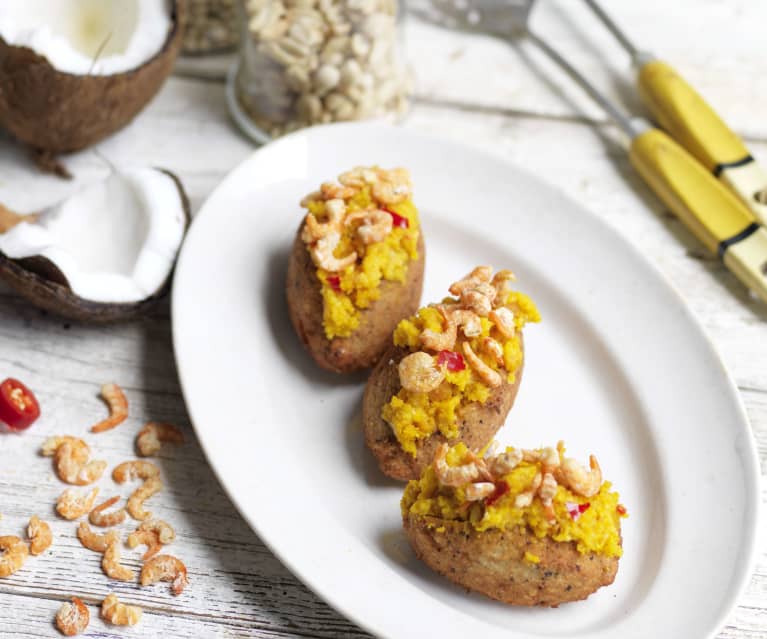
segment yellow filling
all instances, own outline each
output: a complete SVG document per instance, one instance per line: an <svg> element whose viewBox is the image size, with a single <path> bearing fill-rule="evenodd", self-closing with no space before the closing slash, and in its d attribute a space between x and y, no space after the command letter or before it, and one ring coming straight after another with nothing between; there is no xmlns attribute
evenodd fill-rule
<svg viewBox="0 0 767 639"><path fill-rule="evenodd" d="M404 517L408 514L437 517L445 520L469 522L478 532L490 529L512 529L517 526L526 527L538 538L549 537L558 542L575 542L580 553L592 552L610 557L620 557L622 553L620 534L620 519L628 515L618 513L619 494L610 490L611 484L604 481L597 495L587 498L577 495L560 484L552 504L557 519L552 523L547 519L540 499L536 497L529 506L522 508L514 507L515 497L528 489L540 467L539 463L523 462L500 480L508 484L510 490L489 506L483 501L467 502L463 488L452 488L441 485L432 465L426 469L420 480L410 480L400 503ZM468 450L462 442L450 450L447 457L448 465L454 466L469 461ZM587 503L588 507L574 516L568 510ZM535 563L537 558L532 554L527 560Z"/></svg>
<svg viewBox="0 0 767 639"><path fill-rule="evenodd" d="M341 258L353 251L357 252L357 262L338 273L331 273L318 267L316 274L321 283L321 292L323 300L323 325L327 339L350 336L360 325L360 310L369 308L372 302L380 298L380 282L384 280L401 283L405 281L409 262L418 258L417 248L419 229L418 211L410 198L398 204L385 207L408 221L408 228L395 226L383 241L365 245L356 234L359 223L345 227L341 240L334 252L335 257ZM347 213L351 213L379 206L372 196L369 186L363 186L346 204ZM324 200L316 200L308 203L307 208L322 222L326 221ZM328 277L338 277L339 292L328 281Z"/></svg>
<svg viewBox="0 0 767 639"><path fill-rule="evenodd" d="M412 456L416 455L418 441L440 431L449 440L458 436L458 410L473 402L485 403L490 395L490 388L481 381L467 362L464 370L456 372L447 371L445 380L440 387L429 393L417 393L402 389L382 408L382 417L391 427L403 450ZM485 317L481 318L482 331L478 337L467 339L460 332L454 350L461 353L462 343L468 341L473 351L479 355L487 365L497 371L502 370L494 359L480 353L482 339L489 336L497 340L502 346L506 382L515 383L517 373L523 362L523 353L520 341L520 332L526 323L540 321L540 316L533 302L523 293L509 292L504 304L514 309L514 319L517 332L511 339L504 340L490 320ZM401 321L396 328L393 335L394 344L415 351L420 349L419 336L425 328L439 333L443 331L443 320L439 311L432 307L420 308L416 315ZM444 303L457 303L453 298L447 298Z"/></svg>

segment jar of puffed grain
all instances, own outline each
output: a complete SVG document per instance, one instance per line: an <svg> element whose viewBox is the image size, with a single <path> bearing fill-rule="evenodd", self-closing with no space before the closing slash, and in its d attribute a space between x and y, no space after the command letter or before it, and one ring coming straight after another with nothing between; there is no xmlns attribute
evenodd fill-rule
<svg viewBox="0 0 767 639"><path fill-rule="evenodd" d="M239 38L237 0L187 0L182 46L184 54L202 54L223 52L235 48Z"/></svg>
<svg viewBox="0 0 767 639"><path fill-rule="evenodd" d="M235 120L255 139L263 141L309 125L396 115L406 112L411 83L410 74L404 59L402 21L403 8L398 0L241 0L242 19L239 62L230 74L229 100Z"/></svg>

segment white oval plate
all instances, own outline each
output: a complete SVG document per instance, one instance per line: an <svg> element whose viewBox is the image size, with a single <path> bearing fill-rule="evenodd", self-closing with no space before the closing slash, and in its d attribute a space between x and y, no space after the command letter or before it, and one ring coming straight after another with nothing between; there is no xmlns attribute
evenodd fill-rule
<svg viewBox="0 0 767 639"><path fill-rule="evenodd" d="M208 199L194 222L178 262L173 295L173 334L180 378L191 418L208 459L240 512L268 546L305 583L356 623L382 637L485 637L707 637L717 632L745 586L754 560L759 468L750 430L737 392L710 343L679 297L633 247L577 203L520 170L482 152L398 128L347 123L295 133L261 149L231 173ZM518 399L498 438L504 443L534 447L564 438L571 453L583 459L593 451L631 514L623 523L624 553L615 583L583 601L552 609L524 609L502 605L453 586L417 562L402 533L399 506L402 486L383 478L363 443L360 412L364 375L340 377L317 370L292 331L285 304L284 287L288 250L302 215L300 197L351 166L374 163L411 169L427 247L424 301L441 299L450 283L481 262L515 270L520 288L536 300L544 321L526 328L526 366Z"/></svg>

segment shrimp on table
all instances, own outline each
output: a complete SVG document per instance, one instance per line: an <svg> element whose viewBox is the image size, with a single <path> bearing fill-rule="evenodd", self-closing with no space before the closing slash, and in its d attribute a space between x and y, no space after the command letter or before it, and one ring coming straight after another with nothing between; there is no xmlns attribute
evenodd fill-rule
<svg viewBox="0 0 767 639"><path fill-rule="evenodd" d="M134 571L120 564L121 555L119 541L110 541L103 555L102 562L102 568L105 574L110 578L122 581L133 581L135 577Z"/></svg>
<svg viewBox="0 0 767 639"><path fill-rule="evenodd" d="M160 468L151 462L140 460L134 460L121 463L113 470L112 477L114 481L121 484L131 480L139 479L146 480L153 477L158 477L160 474Z"/></svg>
<svg viewBox="0 0 767 639"><path fill-rule="evenodd" d="M96 507L89 513L89 520L93 525L101 527L111 527L122 523L126 517L125 509L121 508L110 513L104 514L103 511L109 508L119 501L119 496L114 496Z"/></svg>
<svg viewBox="0 0 767 639"><path fill-rule="evenodd" d="M83 546L88 549L100 553L104 553L110 544L119 544L120 538L119 532L115 530L110 530L102 534L96 533L92 530L87 522L81 521L77 530L77 536Z"/></svg>
<svg viewBox="0 0 767 639"><path fill-rule="evenodd" d="M43 445L41 451L44 456L54 456L54 462L57 475L63 482L75 485L87 485L99 480L106 467L106 461L88 461L90 456L90 448L84 440L70 436L54 436L48 438Z"/></svg>
<svg viewBox="0 0 767 639"><path fill-rule="evenodd" d="M129 515L136 520L145 520L151 518L152 514L150 511L146 511L143 506L145 501L158 492L163 489L163 484L159 477L150 477L129 497L126 508Z"/></svg>
<svg viewBox="0 0 767 639"><path fill-rule="evenodd" d="M162 549L162 545L159 540L158 535L154 532L146 530L136 530L130 534L127 541L129 548L133 549L140 545L144 545L148 548L142 557L143 560L147 560L154 556Z"/></svg>
<svg viewBox="0 0 767 639"><path fill-rule="evenodd" d="M110 383L102 386L101 391L101 396L107 404L110 410L109 417L90 428L92 433L100 433L114 428L126 420L128 416L128 402L123 390L116 384Z"/></svg>
<svg viewBox="0 0 767 639"><path fill-rule="evenodd" d="M85 441L77 437L66 435L60 436L50 436L46 439L41 448L40 451L43 456L54 456L59 447L66 443L74 444L80 447L84 447L87 454L90 455L90 449Z"/></svg>
<svg viewBox="0 0 767 639"><path fill-rule="evenodd" d="M52 543L53 538L50 526L47 522L40 520L38 516L34 515L30 520L28 525L27 534L30 539L29 550L30 554L35 555L39 555L49 548Z"/></svg>
<svg viewBox="0 0 767 639"><path fill-rule="evenodd" d="M55 620L56 625L60 632L66 636L73 636L82 633L87 627L89 623L90 617L89 611L86 605L77 597L72 596L72 602L64 602L60 607L56 615Z"/></svg>
<svg viewBox="0 0 767 639"><path fill-rule="evenodd" d="M57 512L64 518L70 520L74 520L86 514L92 509L99 492L99 488L95 487L89 494L81 493L77 493L72 489L65 490L59 497L56 506Z"/></svg>
<svg viewBox="0 0 767 639"><path fill-rule="evenodd" d="M172 542L175 538L175 532L171 526L165 522L160 520L150 520L142 523L134 532L130 534L127 541L129 548L132 549L140 545L147 545L147 550L141 559L146 560L154 556L161 550L163 546Z"/></svg>
<svg viewBox="0 0 767 639"><path fill-rule="evenodd" d="M99 479L106 468L106 462L102 460L84 461L82 449L77 450L74 444L66 442L57 449L54 460L55 460L57 474L61 480L69 484L82 486L91 484ZM87 460L89 453L85 452L85 460Z"/></svg>
<svg viewBox="0 0 767 639"><path fill-rule="evenodd" d="M148 531L156 534L161 544L168 544L175 540L175 531L169 524L161 520L149 520L140 524L137 529L139 531Z"/></svg>
<svg viewBox="0 0 767 639"><path fill-rule="evenodd" d="M90 456L90 447L81 439L67 436L61 439L61 443L55 448L54 456L54 460L56 472L60 479L67 483L75 483L80 472L87 462ZM51 444L46 448L50 448Z"/></svg>
<svg viewBox="0 0 767 639"><path fill-rule="evenodd" d="M141 607L122 604L112 592L103 601L101 607L101 617L113 625L123 625L132 626L138 623L142 616L142 611Z"/></svg>
<svg viewBox="0 0 767 639"><path fill-rule="evenodd" d="M161 490L163 485L159 477L160 471L158 467L150 462L141 460L136 460L122 463L115 468L112 474L113 479L118 483L124 483L129 480L138 479L144 480L144 484L135 491L128 500L126 508L129 515L135 519L142 520L150 518L151 513L143 509L143 502L147 499Z"/></svg>
<svg viewBox="0 0 767 639"><path fill-rule="evenodd" d="M188 584L187 570L183 562L171 555L158 555L145 562L141 572L140 581L142 586L149 585L161 581L168 581L172 582L171 589L174 595L180 594Z"/></svg>
<svg viewBox="0 0 767 639"><path fill-rule="evenodd" d="M154 455L160 450L162 442L166 442L179 444L183 443L184 439L183 433L175 426L171 424L149 421L138 434L136 440L136 446L140 455L145 457Z"/></svg>
<svg viewBox="0 0 767 639"><path fill-rule="evenodd" d="M28 556L28 550L27 546L19 537L9 535L7 536L0 536L0 551L4 551L0 556L0 578L7 577L19 570L22 567Z"/></svg>

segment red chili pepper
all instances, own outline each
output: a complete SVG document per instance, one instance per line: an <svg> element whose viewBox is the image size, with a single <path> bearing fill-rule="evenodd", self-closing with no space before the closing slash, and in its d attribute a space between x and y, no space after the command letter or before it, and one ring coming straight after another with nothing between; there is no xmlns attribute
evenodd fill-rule
<svg viewBox="0 0 767 639"><path fill-rule="evenodd" d="M388 209L383 209L392 216L393 226L405 229L405 228L409 228L409 220L393 211Z"/></svg>
<svg viewBox="0 0 767 639"><path fill-rule="evenodd" d="M444 350L438 354L438 364L441 366L446 366L449 371L454 372L459 372L465 369L466 365L463 357L460 353Z"/></svg>
<svg viewBox="0 0 767 639"><path fill-rule="evenodd" d="M587 510L590 506L589 502L578 504L571 502L567 502L566 507L571 517L574 521L578 519L581 514Z"/></svg>
<svg viewBox="0 0 767 639"><path fill-rule="evenodd" d="M617 513L622 516L627 514L627 510L626 509L623 505L619 504L616 508Z"/></svg>
<svg viewBox="0 0 767 639"><path fill-rule="evenodd" d="M326 281L335 292L341 292L340 281L340 277L335 275L331 275L326 278Z"/></svg>
<svg viewBox="0 0 767 639"><path fill-rule="evenodd" d="M23 430L29 427L40 415L39 405L34 395L26 386L16 379L9 378L0 383L0 421L5 423L11 430Z"/></svg>
<svg viewBox="0 0 767 639"><path fill-rule="evenodd" d="M495 490L490 496L486 498L485 502L486 506L490 506L498 500L510 490L508 483L504 481L500 481L495 484Z"/></svg>

